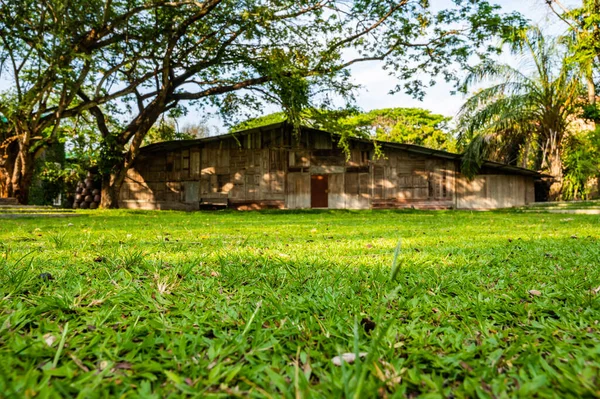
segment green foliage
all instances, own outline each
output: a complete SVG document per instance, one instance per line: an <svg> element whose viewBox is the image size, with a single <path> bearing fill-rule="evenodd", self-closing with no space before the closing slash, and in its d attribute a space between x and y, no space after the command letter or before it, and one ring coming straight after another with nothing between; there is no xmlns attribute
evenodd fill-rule
<svg viewBox="0 0 600 399"><path fill-rule="evenodd" d="M150 129L144 139L144 145L146 145L159 142L175 140L177 139L176 135L177 133L175 123L173 120L168 120L162 119Z"/></svg>
<svg viewBox="0 0 600 399"><path fill-rule="evenodd" d="M378 140L418 145L441 150L456 151L456 141L449 131L448 124L451 118L418 108L389 108L385 109L374 110L343 119L340 123L349 129L362 131Z"/></svg>
<svg viewBox="0 0 600 399"><path fill-rule="evenodd" d="M257 397L291 398L414 397L539 397L584 398L596 396L600 364L598 341L600 229L597 216L504 212L330 211L266 212L202 212L94 211L72 218L3 220L0 224L0 360L0 391L4 397ZM346 352L368 352L368 358L337 368L330 359ZM393 280L390 268L400 237L403 249L397 252ZM367 332L360 320L371 320L375 329Z"/></svg>
<svg viewBox="0 0 600 399"><path fill-rule="evenodd" d="M418 108L399 108L379 109L366 112L361 112L354 108L337 110L327 110L309 109L304 111L301 116L301 123L309 127L320 129L340 134L344 137L350 137L373 138L379 140L393 142L419 145L431 148L452 151L456 151L456 140L449 131L448 124L451 118ZM234 126L230 131L238 131L285 121L287 116L283 111L248 120Z"/></svg>
<svg viewBox="0 0 600 399"><path fill-rule="evenodd" d="M3 149L2 145L6 139L7 139L14 134L13 133L7 119L0 113L0 153L1 155Z"/></svg>
<svg viewBox="0 0 600 399"><path fill-rule="evenodd" d="M600 67L600 2L596 0L581 0L579 7L569 3L570 10L558 0L550 0L546 2L552 11L564 22L567 30L561 38L562 42L568 47L569 51L567 62L580 71L587 87L586 103L583 107L584 111L584 117L600 123L600 114L596 108L599 81L597 73Z"/></svg>
<svg viewBox="0 0 600 399"><path fill-rule="evenodd" d="M535 168L544 170L558 177L562 173L559 155L563 138L571 122L580 115L579 97L581 87L579 77L565 60L563 49L553 40L545 38L538 28L531 28L523 32L513 45L515 51L524 58L523 65L517 68L502 64L483 63L474 69L464 82L465 89L489 81L498 82L473 94L461 108L458 121L459 143L465 150L462 171L468 176L473 176L486 158L511 164L528 165L528 160L532 158L537 161Z"/></svg>
<svg viewBox="0 0 600 399"><path fill-rule="evenodd" d="M565 172L562 193L563 200L584 200L589 198L590 188L588 184L591 178L600 176L600 128L594 131L584 132L567 137L563 152Z"/></svg>
<svg viewBox="0 0 600 399"><path fill-rule="evenodd" d="M117 134L111 132L111 134L102 137L99 143L99 149L97 162L99 174L107 179L110 175L118 172L121 166L121 162L125 148L118 139Z"/></svg>
<svg viewBox="0 0 600 399"><path fill-rule="evenodd" d="M600 123L600 107L596 104L588 104L583 107L583 112L582 116L583 118L589 120L597 122L595 123Z"/></svg>
<svg viewBox="0 0 600 399"><path fill-rule="evenodd" d="M283 112L278 112L250 119L241 122L235 125L230 128L230 132L234 132L241 131L283 122L287 120L287 115Z"/></svg>
<svg viewBox="0 0 600 399"><path fill-rule="evenodd" d="M29 204L34 205L52 205L54 200L62 193L62 200L66 202L66 194L74 192L76 185L85 175L86 170L82 168L80 164L67 161L65 157L65 144L59 143L45 149L43 154L36 162L34 176L30 192Z"/></svg>
<svg viewBox="0 0 600 399"><path fill-rule="evenodd" d="M575 7L564 11L561 15L564 21L568 23L569 27L569 32L572 36L571 45L572 52L571 59L575 62L581 65L592 65L600 63L600 43L598 39L600 32L600 3L596 0L581 0L581 7ZM556 2L552 0L551 3Z"/></svg>
<svg viewBox="0 0 600 399"><path fill-rule="evenodd" d="M100 155L100 140L102 139L97 133L90 131L77 131L73 136L69 136L66 138L67 152L67 159L76 163L84 169L89 170L97 166Z"/></svg>
<svg viewBox="0 0 600 399"><path fill-rule="evenodd" d="M153 143L177 140L189 140L201 138L208 136L209 132L208 128L204 125L200 123L190 125L186 125L183 129L179 130L175 120L170 118L161 118L148 132L143 141L143 145L148 145Z"/></svg>

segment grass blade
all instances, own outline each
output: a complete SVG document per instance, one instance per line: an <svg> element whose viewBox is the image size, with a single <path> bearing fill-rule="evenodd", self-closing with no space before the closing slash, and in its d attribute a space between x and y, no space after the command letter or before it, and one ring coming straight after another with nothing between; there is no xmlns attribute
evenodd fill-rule
<svg viewBox="0 0 600 399"><path fill-rule="evenodd" d="M68 332L68 321L65 325L61 339L56 353L53 362L53 368L56 368L66 340L66 336Z"/></svg>
<svg viewBox="0 0 600 399"><path fill-rule="evenodd" d="M393 281L395 280L400 268L400 263L399 265L398 259L401 249L401 239L399 239L396 247L394 253L393 262L392 260L391 275L390 280Z"/></svg>

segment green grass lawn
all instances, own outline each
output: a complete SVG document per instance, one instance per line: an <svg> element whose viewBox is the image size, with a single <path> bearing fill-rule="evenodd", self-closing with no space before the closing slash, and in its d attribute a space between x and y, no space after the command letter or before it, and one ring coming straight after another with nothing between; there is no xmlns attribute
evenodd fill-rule
<svg viewBox="0 0 600 399"><path fill-rule="evenodd" d="M552 202L541 202L530 205L522 208L527 210L544 209L566 209L564 210L573 209L600 209L600 200L587 200L585 201L574 201Z"/></svg>
<svg viewBox="0 0 600 399"><path fill-rule="evenodd" d="M173 212L97 211L78 218L0 220L0 397L144 397L402 397L600 397L600 215L394 211L268 212ZM352 364L333 365L331 358L347 352L368 354ZM391 280L394 251L399 238L402 242L395 279Z"/></svg>

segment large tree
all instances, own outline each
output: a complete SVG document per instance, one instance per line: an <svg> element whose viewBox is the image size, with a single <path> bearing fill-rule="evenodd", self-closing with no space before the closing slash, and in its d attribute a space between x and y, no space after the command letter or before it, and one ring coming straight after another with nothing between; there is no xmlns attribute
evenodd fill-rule
<svg viewBox="0 0 600 399"><path fill-rule="evenodd" d="M589 106L587 113L590 118L600 122L600 112L597 112L596 106L598 89L600 82L600 0L581 0L580 6L571 8L567 8L560 0L548 0L547 3L552 11L566 24L568 30L563 39L569 45L571 54L569 61L577 65L582 70L587 88L587 99Z"/></svg>
<svg viewBox="0 0 600 399"><path fill-rule="evenodd" d="M451 151L455 150L455 140L450 131L448 124L451 118L419 108L388 108L375 110L342 119L339 123L343 126L365 132L379 140L419 145L431 148Z"/></svg>
<svg viewBox="0 0 600 399"><path fill-rule="evenodd" d="M103 207L116 207L119 189L149 130L164 112L182 110L186 104L217 106L223 114L229 115L251 106L258 107L262 101L278 101L293 122L299 122L299 111L317 98L327 103L327 91L350 97L352 89L349 67L359 62L383 61L388 70L402 81L394 90L403 90L420 97L430 83L418 78L427 75L441 75L448 80L455 79L474 53L483 57L492 50L489 39L508 34L513 27L524 23L518 15L499 15L499 8L484 1L455 0L451 8L434 12L426 0L357 0L350 2L339 0L262 0L250 2L239 0L170 1L148 0L97 0L89 6L56 0L49 0L27 12L34 14L45 7L60 10L59 21L67 15L70 29L47 30L43 23L35 23L23 30L66 46L69 56L59 59L60 71L69 70L68 92L56 92L56 78L51 85L56 103L51 109L58 120L88 111L93 114L102 135L100 168L103 174ZM1 0L12 14L0 26L4 37L11 38L11 28L19 39L25 36L11 21L22 1ZM120 114L118 129L111 128L105 121L116 112ZM17 55L13 73L28 56L25 50ZM19 46L14 42L10 47L13 54ZM87 38L83 46L75 39ZM26 39L20 39L30 49Z"/></svg>
<svg viewBox="0 0 600 399"><path fill-rule="evenodd" d="M533 163L534 167L553 176L555 181L551 189L551 195L555 198L559 195L563 173L561 157L562 144L569 127L580 114L581 82L578 72L566 59L566 54L554 40L545 38L539 29L531 28L524 32L515 49L524 59L523 64L516 68L508 65L485 63L475 68L465 81L466 87L477 86L486 82L494 82L492 86L479 90L468 99L460 111L458 121L460 143L467 144L463 162L463 171L468 175L474 175L486 158L526 167Z"/></svg>
<svg viewBox="0 0 600 399"><path fill-rule="evenodd" d="M10 172L6 192L26 204L32 178L35 158L47 147L60 140L60 123L63 118L77 115L86 108L72 109L78 93L84 86L89 85L106 64L102 58L105 51L119 41L125 39L124 31L133 23L139 23L143 13L172 3L165 1L136 2L127 0L73 0L66 2L59 0L0 0L0 79L11 86L0 94L0 113L7 117L6 137L0 145L1 156L5 156L3 168ZM96 96L95 103L102 103L126 93L116 90L109 94Z"/></svg>

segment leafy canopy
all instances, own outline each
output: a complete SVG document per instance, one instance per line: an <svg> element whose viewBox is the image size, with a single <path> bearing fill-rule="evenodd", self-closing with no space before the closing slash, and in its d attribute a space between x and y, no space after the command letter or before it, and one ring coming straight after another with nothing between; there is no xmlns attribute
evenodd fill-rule
<svg viewBox="0 0 600 399"><path fill-rule="evenodd" d="M386 109L378 109L366 112L360 112L356 109L350 109L333 111L309 109L304 111L301 116L301 121L304 125L341 134L345 136L368 138L393 142L419 145L431 148L452 151L456 151L456 141L450 132L448 124L451 118L418 108L388 108ZM281 122L288 119L283 111L247 120L232 127L231 131L239 131Z"/></svg>
<svg viewBox="0 0 600 399"><path fill-rule="evenodd" d="M568 8L559 0L548 0L547 3L550 8L567 26L567 31L561 38L563 42L569 49L569 55L566 61L579 69L584 77L587 88L587 103L584 107L584 117L592 121L600 122L600 109L597 105L597 95L600 82L600 0L581 0L580 6Z"/></svg>

